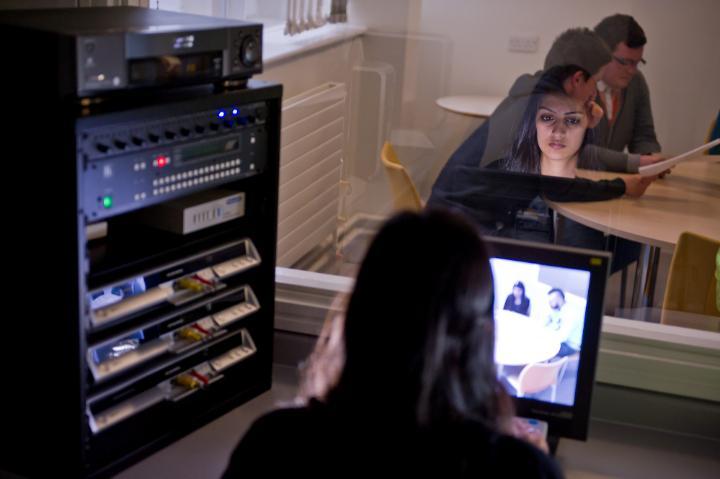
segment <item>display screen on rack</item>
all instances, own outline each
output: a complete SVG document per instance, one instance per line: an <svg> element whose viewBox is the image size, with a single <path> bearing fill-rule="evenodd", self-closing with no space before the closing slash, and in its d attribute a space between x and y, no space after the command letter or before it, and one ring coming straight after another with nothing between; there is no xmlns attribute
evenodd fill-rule
<svg viewBox="0 0 720 479"><path fill-rule="evenodd" d="M90 294L90 309L94 310L114 304L126 298L138 295L146 291L146 285L145 278L140 276L128 282L101 290Z"/></svg>
<svg viewBox="0 0 720 479"><path fill-rule="evenodd" d="M117 358L137 349L138 349L145 339L143 331L138 331L127 336L116 342L97 348L93 350L93 359L96 364L109 360Z"/></svg>
<svg viewBox="0 0 720 479"><path fill-rule="evenodd" d="M129 61L129 83L134 85L153 84L163 84L181 80L190 80L220 78L222 74L223 59L221 51L188 55L170 55L132 60Z"/></svg>

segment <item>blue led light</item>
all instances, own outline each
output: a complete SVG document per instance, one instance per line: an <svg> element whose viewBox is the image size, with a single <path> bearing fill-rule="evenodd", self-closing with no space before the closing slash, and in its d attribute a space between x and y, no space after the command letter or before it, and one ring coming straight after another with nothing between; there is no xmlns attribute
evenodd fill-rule
<svg viewBox="0 0 720 479"><path fill-rule="evenodd" d="M237 116L239 112L240 111L236 108L233 108L232 110L232 114L233 116Z"/></svg>
<svg viewBox="0 0 720 479"><path fill-rule="evenodd" d="M224 110L220 110L222 111L219 111L217 115L219 119L220 118L224 118L226 114Z"/></svg>

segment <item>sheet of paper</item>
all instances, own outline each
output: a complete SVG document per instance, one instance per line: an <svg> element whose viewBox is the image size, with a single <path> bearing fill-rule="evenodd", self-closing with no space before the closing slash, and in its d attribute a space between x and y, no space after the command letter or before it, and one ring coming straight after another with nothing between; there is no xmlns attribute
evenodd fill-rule
<svg viewBox="0 0 720 479"><path fill-rule="evenodd" d="M688 160L697 156L703 152L717 145L720 145L720 137L699 147L677 156L649 165L640 167L638 171L641 176L650 176L658 174L679 163ZM708 156L708 159L714 159L714 156Z"/></svg>

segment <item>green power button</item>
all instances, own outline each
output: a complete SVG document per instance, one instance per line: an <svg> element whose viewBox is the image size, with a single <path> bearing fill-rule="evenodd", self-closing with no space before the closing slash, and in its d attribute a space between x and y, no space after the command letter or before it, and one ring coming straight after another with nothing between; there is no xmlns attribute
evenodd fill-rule
<svg viewBox="0 0 720 479"><path fill-rule="evenodd" d="M113 201L112 196L104 196L102 199L102 203L104 208L107 209L111 208L113 205Z"/></svg>

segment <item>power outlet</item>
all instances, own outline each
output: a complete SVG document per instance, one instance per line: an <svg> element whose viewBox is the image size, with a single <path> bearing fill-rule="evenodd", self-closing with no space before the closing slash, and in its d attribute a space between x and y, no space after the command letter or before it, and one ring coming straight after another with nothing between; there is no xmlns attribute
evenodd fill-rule
<svg viewBox="0 0 720 479"><path fill-rule="evenodd" d="M508 50L512 52L534 53L537 52L539 43L539 35L526 35L516 34L509 37Z"/></svg>

